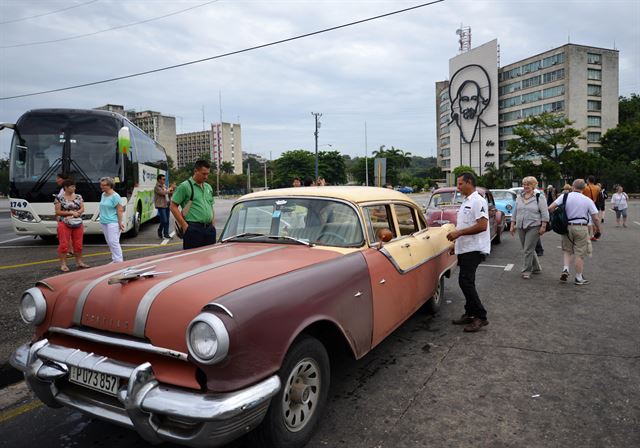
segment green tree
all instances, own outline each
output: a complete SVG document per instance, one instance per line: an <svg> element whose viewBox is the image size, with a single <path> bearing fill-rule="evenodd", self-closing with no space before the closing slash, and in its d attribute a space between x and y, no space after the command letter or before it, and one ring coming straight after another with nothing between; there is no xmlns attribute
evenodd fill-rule
<svg viewBox="0 0 640 448"><path fill-rule="evenodd" d="M473 169L472 167L464 165L460 165L453 170L453 176L456 180L461 174L468 172L468 173L472 173L477 176L477 174Z"/></svg>
<svg viewBox="0 0 640 448"><path fill-rule="evenodd" d="M290 187L294 178L297 177L303 179L307 176L313 177L315 172L315 158L314 153L302 149L285 152L273 162L273 188Z"/></svg>
<svg viewBox="0 0 640 448"><path fill-rule="evenodd" d="M221 164L220 168L220 172L226 174L233 174L234 172L234 165L232 162L228 161L223 161Z"/></svg>
<svg viewBox="0 0 640 448"><path fill-rule="evenodd" d="M369 186L373 185L374 181L374 159L370 158L366 159L366 164L369 170L365 169L365 158L354 158L354 162L350 171L351 174L357 183L361 185L365 185L366 177L366 173L368 170L369 179Z"/></svg>
<svg viewBox="0 0 640 448"><path fill-rule="evenodd" d="M320 151L318 154L318 158L319 176L324 177L327 183L334 185L341 185L346 183L346 173L345 160L338 150L334 151Z"/></svg>
<svg viewBox="0 0 640 448"><path fill-rule="evenodd" d="M619 124L634 123L640 122L640 95L634 93L628 98L621 96L619 99Z"/></svg>
<svg viewBox="0 0 640 448"><path fill-rule="evenodd" d="M560 163L560 154L578 147L578 141L582 136L582 132L570 126L575 123L562 115L545 112L538 115L530 116L514 127L514 134L520 138L509 140L507 148L510 153L511 160L519 160L527 158L545 158Z"/></svg>

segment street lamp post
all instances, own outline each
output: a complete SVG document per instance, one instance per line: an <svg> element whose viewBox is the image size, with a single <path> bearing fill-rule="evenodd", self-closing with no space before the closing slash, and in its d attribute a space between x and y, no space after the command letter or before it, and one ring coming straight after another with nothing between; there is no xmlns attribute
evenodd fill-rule
<svg viewBox="0 0 640 448"><path fill-rule="evenodd" d="M318 131L321 126L319 119L322 115L322 113L316 113L312 112L311 114L315 117L315 130L314 134L315 138L315 179L317 180L319 175L318 170Z"/></svg>

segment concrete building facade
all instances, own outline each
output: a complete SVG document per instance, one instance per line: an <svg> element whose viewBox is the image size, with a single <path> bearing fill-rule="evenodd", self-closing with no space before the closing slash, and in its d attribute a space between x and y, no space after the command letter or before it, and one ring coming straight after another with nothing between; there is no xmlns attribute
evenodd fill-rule
<svg viewBox="0 0 640 448"><path fill-rule="evenodd" d="M495 63L493 71L497 80L496 97L497 109L493 111L488 107L480 116L489 128L497 110L497 137L489 142L482 122L478 128L484 132L471 143L482 148L478 153L486 155L483 160L465 158L465 148L470 145L456 132L456 99L449 98L454 75L460 66L477 64L488 69L497 59L497 40L450 59L450 71L451 81L436 82L436 94L438 150L438 164L448 174L458 165L470 165L481 175L491 162L498 166L508 159L507 141L516 137L513 133L514 127L525 118L545 112L561 113L574 122L573 127L582 130L585 138L579 141L579 150L592 151L599 147L599 139L607 130L618 125L618 106L619 52L615 50L572 44L568 44L527 58L500 68ZM465 115L473 114L470 108Z"/></svg>
<svg viewBox="0 0 640 448"><path fill-rule="evenodd" d="M149 110L138 112L132 109L125 110L123 105L108 104L94 109L104 110L120 114L127 118L158 143L165 149L167 156L171 157L175 164L177 162L176 126L175 117L163 115L159 112Z"/></svg>
<svg viewBox="0 0 640 448"><path fill-rule="evenodd" d="M212 123L210 130L187 133L177 135L177 165L179 168L191 165L204 154L209 154L212 161L219 166L224 162L232 162L234 169L234 174L242 174L243 170L241 128L241 124L227 123Z"/></svg>

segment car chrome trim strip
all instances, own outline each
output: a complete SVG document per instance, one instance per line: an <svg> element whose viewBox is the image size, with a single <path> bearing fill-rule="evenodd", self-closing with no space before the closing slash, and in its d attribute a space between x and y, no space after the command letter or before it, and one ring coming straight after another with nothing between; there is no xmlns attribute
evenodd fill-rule
<svg viewBox="0 0 640 448"><path fill-rule="evenodd" d="M91 281L83 290L80 295L76 304L73 320L72 322L76 325L81 325L83 310L86 302L90 293L97 285L113 276L118 275L129 269L135 269L148 266L158 262L158 260L154 260L114 271L111 272ZM231 245L220 246L219 244L194 251L180 253L176 255L170 256L162 259L162 262L191 255L224 247L228 247Z"/></svg>
<svg viewBox="0 0 640 448"><path fill-rule="evenodd" d="M430 261L440 256L444 253L450 250L448 247L428 258L417 264L412 266L408 269L404 270L400 268L400 267L387 250L383 247L380 251L382 253L386 256L400 274L405 274L411 271L420 267Z"/></svg>
<svg viewBox="0 0 640 448"><path fill-rule="evenodd" d="M216 307L220 309L228 315L229 317L234 318L234 317L231 311L225 306L221 304L213 302L209 303L203 307L203 310L210 309L208 308Z"/></svg>
<svg viewBox="0 0 640 448"><path fill-rule="evenodd" d="M48 331L52 333L56 333L107 345L120 347L157 354L184 361L188 360L187 353L182 352L162 347L158 347L148 343L121 336L112 336L100 332L89 330L73 328L50 327Z"/></svg>
<svg viewBox="0 0 640 448"><path fill-rule="evenodd" d="M159 294L172 285L193 276L234 263L278 250L283 249L285 246L276 246L246 254L200 267L169 278L158 283L148 290L139 302L135 318L133 334L138 337L144 337L146 323L151 306ZM220 246L224 248L229 246Z"/></svg>

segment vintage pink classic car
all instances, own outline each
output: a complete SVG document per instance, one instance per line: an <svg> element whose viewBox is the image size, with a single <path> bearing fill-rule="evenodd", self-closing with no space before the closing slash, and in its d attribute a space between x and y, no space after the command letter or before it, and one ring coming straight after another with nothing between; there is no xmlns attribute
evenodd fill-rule
<svg viewBox="0 0 640 448"><path fill-rule="evenodd" d="M93 268L42 280L23 293L20 305L21 317L36 330L33 341L16 349L10 363L23 372L31 389L47 406L72 408L104 420L135 429L146 440L153 443L165 441L192 446L219 446L250 432L258 447L302 447L309 440L326 404L329 389L331 356L343 347L357 359L365 355L421 307L435 313L442 303L444 281L457 261L445 236L454 226L428 227L418 205L405 195L389 189L361 187L312 187L264 191L243 196L235 203L218 244Z"/></svg>
<svg viewBox="0 0 640 448"><path fill-rule="evenodd" d="M456 225L457 221L457 214L461 204L464 200L464 196L458 191L456 187L445 187L434 190L426 209L426 213L427 221L429 226L440 226L446 224L451 224ZM477 187L477 191L486 199L489 207L489 222L491 239L493 243L498 244L501 242L501 237L504 225L504 213L497 209L492 193L484 187Z"/></svg>

